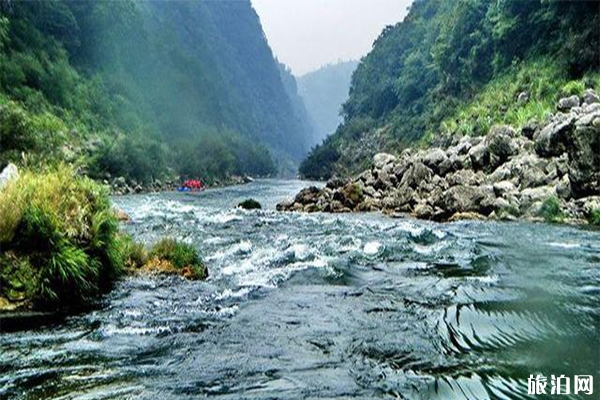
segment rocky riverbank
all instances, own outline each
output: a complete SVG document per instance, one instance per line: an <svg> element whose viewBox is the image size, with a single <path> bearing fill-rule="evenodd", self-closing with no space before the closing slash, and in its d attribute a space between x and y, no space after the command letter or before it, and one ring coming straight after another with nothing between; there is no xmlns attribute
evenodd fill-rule
<svg viewBox="0 0 600 400"><path fill-rule="evenodd" d="M128 180L123 177L112 178L108 177L102 180L102 183L111 188L111 194L116 195L151 193L177 190L176 189L180 186L180 179L170 179L163 181L159 180L155 180L149 183L141 183L134 180ZM253 181L252 177L235 175L219 180L211 181L209 187L222 187L245 184Z"/></svg>
<svg viewBox="0 0 600 400"><path fill-rule="evenodd" d="M558 112L543 124L531 122L518 131L509 126L494 126L486 136L455 138L447 148L437 147L425 150L407 149L399 156L381 153L374 156L371 168L350 179L331 179L323 189L312 187L302 190L296 197L278 204L277 209L282 211L323 212L344 212L381 211L392 214L409 213L417 218L444 221L467 219L523 219L583 224L588 222L597 223L600 218L600 99L593 90L587 90L581 98L577 96L561 99L557 105Z"/></svg>

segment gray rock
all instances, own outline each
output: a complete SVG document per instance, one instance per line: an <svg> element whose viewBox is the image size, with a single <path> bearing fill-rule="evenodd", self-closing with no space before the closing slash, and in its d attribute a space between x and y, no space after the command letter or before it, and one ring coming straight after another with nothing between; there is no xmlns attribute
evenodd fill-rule
<svg viewBox="0 0 600 400"><path fill-rule="evenodd" d="M493 209L493 205L495 198L492 189L484 186L468 186L461 185L452 187L445 192L441 198L441 204L436 204L450 215L457 213L470 212L476 212L488 215Z"/></svg>
<svg viewBox="0 0 600 400"><path fill-rule="evenodd" d="M304 205L312 203L316 203L317 200L321 191L320 189L314 186L312 186L307 188L303 189L296 195L295 202Z"/></svg>
<svg viewBox="0 0 600 400"><path fill-rule="evenodd" d="M390 154L384 153L377 153L373 158L373 166L377 169L381 169L386 165L390 163L394 163L395 162L397 158L394 156Z"/></svg>
<svg viewBox="0 0 600 400"><path fill-rule="evenodd" d="M574 107L578 107L580 104L578 95L574 95L569 97L559 99L557 106L557 109L561 111L567 111Z"/></svg>
<svg viewBox="0 0 600 400"><path fill-rule="evenodd" d="M326 184L326 187L332 189L343 187L347 182L346 180L341 178L336 177L332 177Z"/></svg>
<svg viewBox="0 0 600 400"><path fill-rule="evenodd" d="M432 207L429 205L425 203L419 203L414 207L413 211L413 215L418 218L423 219L430 219L433 215L434 211Z"/></svg>
<svg viewBox="0 0 600 400"><path fill-rule="evenodd" d="M529 188L522 190L520 194L522 206L530 206L537 202L542 202L551 197L556 196L556 192L554 187L548 186L541 186L543 187Z"/></svg>
<svg viewBox="0 0 600 400"><path fill-rule="evenodd" d="M578 126L569 138L568 154L569 156L569 174L571 187L573 194L576 198L600 194L600 127L591 125L589 126Z"/></svg>
<svg viewBox="0 0 600 400"><path fill-rule="evenodd" d="M529 93L526 91L520 92L517 98L517 102L523 104L528 102L529 98Z"/></svg>
<svg viewBox="0 0 600 400"><path fill-rule="evenodd" d="M508 181L502 181L494 184L493 187L494 192L497 197L503 197L515 192L516 192L516 187L512 182Z"/></svg>
<svg viewBox="0 0 600 400"><path fill-rule="evenodd" d="M287 198L289 199L286 199L276 205L276 210L279 211L286 211L291 209L294 204L294 201L295 200Z"/></svg>
<svg viewBox="0 0 600 400"><path fill-rule="evenodd" d="M521 134L525 137L529 139L533 139L535 132L538 130L539 126L538 122L535 120L529 120L521 129Z"/></svg>
<svg viewBox="0 0 600 400"><path fill-rule="evenodd" d="M494 168L502 164L517 152L518 147L513 138L516 134L513 128L506 126L494 126L485 138L484 143L490 155L490 166Z"/></svg>
<svg viewBox="0 0 600 400"><path fill-rule="evenodd" d="M433 171L420 162L414 162L409 168L403 176L399 186L404 187L408 187L417 188L421 182L426 181L430 181L434 174Z"/></svg>
<svg viewBox="0 0 600 400"><path fill-rule="evenodd" d="M480 170L486 167L489 163L489 152L487 148L484 144L478 144L470 149L468 153L471 163L471 165L474 170Z"/></svg>
<svg viewBox="0 0 600 400"><path fill-rule="evenodd" d="M559 181L555 186L555 190L559 198L566 199L572 198L572 194L570 184L569 175L565 174Z"/></svg>
<svg viewBox="0 0 600 400"><path fill-rule="evenodd" d="M422 158L423 164L431 169L438 174L443 175L447 171L448 165L442 166L442 164L448 160L446 153L442 149L438 148L434 148L426 152Z"/></svg>
<svg viewBox="0 0 600 400"><path fill-rule="evenodd" d="M405 211L409 211L412 206L416 201L415 195L415 191L410 187L407 186L392 190L382 201L382 204L384 208L388 210Z"/></svg>
<svg viewBox="0 0 600 400"><path fill-rule="evenodd" d="M583 103L585 104L589 104L600 103L600 98L593 89L587 89L584 94L583 97Z"/></svg>
<svg viewBox="0 0 600 400"><path fill-rule="evenodd" d="M566 145L568 138L574 127L574 115L561 115L556 117L554 121L543 128L535 139L535 149L538 155L545 157L558 156L566 151Z"/></svg>
<svg viewBox="0 0 600 400"><path fill-rule="evenodd" d="M4 188L10 181L18 178L19 177L19 173L18 169L15 164L11 163L9 163L2 171L0 174L0 189Z"/></svg>

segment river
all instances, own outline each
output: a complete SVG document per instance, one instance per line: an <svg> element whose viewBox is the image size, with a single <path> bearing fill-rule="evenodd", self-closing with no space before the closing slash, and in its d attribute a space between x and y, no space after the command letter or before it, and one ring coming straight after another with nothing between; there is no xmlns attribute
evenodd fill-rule
<svg viewBox="0 0 600 400"><path fill-rule="evenodd" d="M305 186L307 182L266 180L245 185L190 194L169 193L115 197L113 202L130 214L134 222L124 228L147 244L166 234L195 244L209 266L210 280L194 283L180 278L129 277L123 280L91 310L36 329L0 334L0 397L32 399L49 397L75 399L120 398L168 399L216 396L226 399L255 398L331 398L354 399L383 398L424 399L539 399L545 396L527 396L529 374L548 376L548 394L551 374L594 375L594 396L600 389L600 232L583 228L524 223L468 222L441 224L411 219L394 219L378 214L304 214L275 212L275 204ZM240 201L251 196L263 204L263 210L247 211L233 208Z"/></svg>

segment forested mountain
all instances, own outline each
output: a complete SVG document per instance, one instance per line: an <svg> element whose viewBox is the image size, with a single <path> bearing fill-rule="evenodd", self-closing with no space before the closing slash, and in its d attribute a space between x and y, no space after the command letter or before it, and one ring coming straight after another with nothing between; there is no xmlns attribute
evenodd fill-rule
<svg viewBox="0 0 600 400"><path fill-rule="evenodd" d="M301 175L314 178L324 178L336 174L345 175L358 171L369 163L372 155L380 151L398 152L410 144L437 141L447 136L459 134L484 135L492 124L500 122L521 126L531 119L544 119L560 96L583 92L586 86L599 86L600 42L600 3L593 1L571 1L517 0L495 1L479 0L457 1L420 0L414 2L404 21L384 30L374 44L372 51L361 62L353 76L348 100L343 107L344 122L335 134L314 150L301 166ZM517 102L520 93L527 97L527 101Z"/></svg>
<svg viewBox="0 0 600 400"><path fill-rule="evenodd" d="M304 101L306 108L314 126L315 135L311 145L320 144L326 136L332 134L343 120L341 116L341 110L342 104L348 99L348 95L352 74L359 63L355 61L349 61L327 65L315 71L305 74L297 79L299 92Z"/></svg>
<svg viewBox="0 0 600 400"><path fill-rule="evenodd" d="M140 180L156 179L167 170L185 175L216 176L247 173L263 175L276 172L277 167L290 166L307 152L310 133L305 115L288 96L276 61L266 41L258 18L249 1L144 1L140 0L60 1L18 1L0 0L0 114L1 132L0 163L11 161L35 163L35 159L66 159L79 162L93 176L120 176ZM30 153L24 162L23 151Z"/></svg>

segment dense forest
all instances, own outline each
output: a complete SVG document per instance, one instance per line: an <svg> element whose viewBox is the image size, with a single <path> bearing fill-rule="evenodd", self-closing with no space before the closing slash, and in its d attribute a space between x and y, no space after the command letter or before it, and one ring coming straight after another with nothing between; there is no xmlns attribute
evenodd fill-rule
<svg viewBox="0 0 600 400"><path fill-rule="evenodd" d="M349 100L343 106L344 122L335 133L314 149L300 167L302 176L313 178L326 178L335 174L348 176L369 164L372 155L380 151L397 152L410 145L436 142L453 135L483 135L492 124L502 122L520 126L533 119L544 119L554 108L555 101L561 96L582 93L586 86L600 86L600 3L591 1L575 2L535 0L529 1L510 0L502 1L471 0L465 1L420 0L413 4L405 20L384 30L374 44L372 51L361 62L352 78ZM526 93L529 101L517 102L519 93Z"/></svg>
<svg viewBox="0 0 600 400"><path fill-rule="evenodd" d="M311 145L319 144L329 135L334 133L339 124L343 121L341 115L341 109L342 105L348 98L348 94L352 75L358 64L355 60L327 65L315 71L308 73L297 78L298 84L298 90L305 104L309 116L313 124L315 133Z"/></svg>
<svg viewBox="0 0 600 400"><path fill-rule="evenodd" d="M133 0L115 1L20 1L0 0L0 166L10 161L28 165L46 165L56 159L75 163L93 177L107 179L120 176L143 183L171 175L221 177L233 174L265 175L292 169L308 149L309 125L305 115L289 97L277 63L265 39L260 22L249 1L176 1L150 2Z"/></svg>

